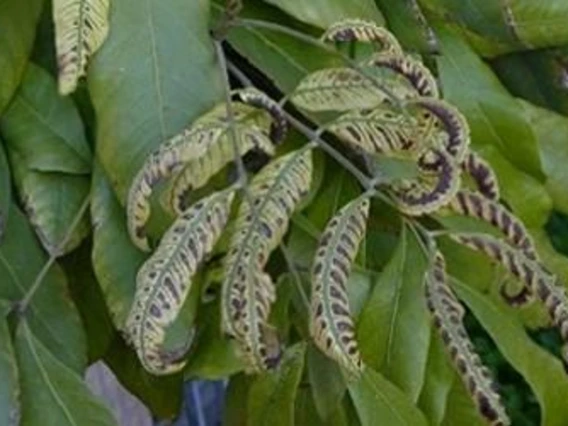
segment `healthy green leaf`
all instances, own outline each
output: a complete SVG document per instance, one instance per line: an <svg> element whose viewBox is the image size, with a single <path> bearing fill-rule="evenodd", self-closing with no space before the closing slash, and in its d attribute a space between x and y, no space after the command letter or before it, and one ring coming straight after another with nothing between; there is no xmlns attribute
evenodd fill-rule
<svg viewBox="0 0 568 426"><path fill-rule="evenodd" d="M315 0L308 2L301 0L263 0L268 3L272 4L280 8L297 19L315 26L322 28L327 28L338 21L348 18L359 18L373 21L379 24L384 22L382 15L372 0L352 0L348 1L338 0Z"/></svg>
<svg viewBox="0 0 568 426"><path fill-rule="evenodd" d="M26 320L22 320L17 329L15 344L21 381L22 416L21 425L72 426L86 424L97 426L111 426L117 424L110 411L103 403L90 393L81 376L64 365L45 347L32 331Z"/></svg>
<svg viewBox="0 0 568 426"><path fill-rule="evenodd" d="M93 175L91 214L94 228L92 261L95 273L99 282L114 323L117 329L123 329L134 297L137 271L144 260L144 255L132 245L126 227L125 214L118 201L102 168L96 163Z"/></svg>
<svg viewBox="0 0 568 426"><path fill-rule="evenodd" d="M432 426L437 426L441 424L445 416L447 407L448 399L451 392L455 374L450 363L446 350L438 334L434 332L431 339L427 367L426 366L424 385L418 403L419 408L423 411Z"/></svg>
<svg viewBox="0 0 568 426"><path fill-rule="evenodd" d="M409 229L403 228L398 248L378 280L361 314L357 330L358 339L364 362L372 367L379 370L390 380L406 392L412 401L417 401L424 382L424 377L428 356L431 329L430 320L424 300L423 283L427 262L422 253L419 243Z"/></svg>
<svg viewBox="0 0 568 426"><path fill-rule="evenodd" d="M20 403L19 399L20 395L19 374L14 350L6 316L10 309L10 303L0 299L0 376L3 380L0 380L0 424L5 425L19 424L20 408Z"/></svg>
<svg viewBox="0 0 568 426"><path fill-rule="evenodd" d="M194 119L213 106L221 97L221 78L215 63L213 49L208 30L209 2L199 2L180 0L148 1L141 3L137 0L111 1L110 22L114 30L92 62L89 70L88 85L97 117L97 156L121 202L125 200L130 183L148 155L162 143L176 134Z"/></svg>
<svg viewBox="0 0 568 426"><path fill-rule="evenodd" d="M0 85L0 114L11 99L21 80L27 64L32 48L37 24L42 8L43 0L5 0L0 5L0 26L2 30L0 34L0 68L1 72Z"/></svg>
<svg viewBox="0 0 568 426"><path fill-rule="evenodd" d="M26 320L33 332L47 349L69 368L78 373L82 372L86 365L86 345L84 332L76 309L69 298L66 279L58 265L54 265L47 273L33 298L26 312ZM23 214L12 204L4 238L0 244L0 298L15 302L20 301L33 284L47 260Z"/></svg>
<svg viewBox="0 0 568 426"><path fill-rule="evenodd" d="M275 372L267 372L257 378L250 388L248 399L248 424L256 426L295 426L294 417L294 407L297 391L304 366L306 343L299 343L285 350L280 366Z"/></svg>
<svg viewBox="0 0 568 426"><path fill-rule="evenodd" d="M525 332L521 323L517 320L512 312L512 308L507 307L503 302L496 302L482 295L467 285L460 282L454 281L454 287L461 299L466 303L473 313L490 335L502 354L523 377L531 387L537 398L542 410L542 426L562 426L568 413L568 408L565 403L568 396L568 383L560 360L556 358L533 342Z"/></svg>
<svg viewBox="0 0 568 426"><path fill-rule="evenodd" d="M92 156L85 137L83 125L81 119L72 99L59 97L55 81L44 69L30 63L21 85L10 105L0 120L0 127L5 138L7 150L15 152L20 155L31 170L47 172L63 172L77 174L88 174L91 169Z"/></svg>
<svg viewBox="0 0 568 426"><path fill-rule="evenodd" d="M378 373L368 366L361 378L355 382L349 383L348 386L350 394L360 418L362 426L426 426L427 424L423 414L416 408L408 397L404 393Z"/></svg>
<svg viewBox="0 0 568 426"><path fill-rule="evenodd" d="M461 110L470 123L473 146L491 145L498 149L500 153L512 162L516 167L542 181L543 176L537 143L531 127L519 109L516 102L504 88L488 67L456 33L438 25L436 29L440 39L441 55L438 59L438 65L442 87L446 98Z"/></svg>
<svg viewBox="0 0 568 426"><path fill-rule="evenodd" d="M239 374L231 377L227 388L223 418L223 426L247 426L247 400L250 386L253 380L251 376L243 374Z"/></svg>
<svg viewBox="0 0 568 426"><path fill-rule="evenodd" d="M566 166L568 159L568 145L566 141L568 137L568 118L546 109L537 107L527 102L519 101L521 107L532 126L536 134L543 162L544 171L547 176L546 188L554 204L555 209L568 214L568 191L566 191L566 183L568 179L568 171Z"/></svg>

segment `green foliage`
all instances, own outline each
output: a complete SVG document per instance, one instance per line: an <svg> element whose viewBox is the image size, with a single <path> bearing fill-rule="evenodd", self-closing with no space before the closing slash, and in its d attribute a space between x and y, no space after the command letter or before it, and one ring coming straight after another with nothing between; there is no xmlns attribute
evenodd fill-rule
<svg viewBox="0 0 568 426"><path fill-rule="evenodd" d="M179 410L183 380L230 378L224 422L227 426L286 425L374 426L469 425L561 426L567 417L568 380L564 369L568 362L568 258L553 247L566 247L559 215L568 213L566 65L568 8L560 1L340 0L189 1L83 0L8 0L0 3L0 384L0 424L116 425L108 409L89 392L81 378L88 363L103 358L120 381L161 419L173 419ZM556 339L545 348L540 330L546 326ZM518 401L535 401L529 409Z"/></svg>

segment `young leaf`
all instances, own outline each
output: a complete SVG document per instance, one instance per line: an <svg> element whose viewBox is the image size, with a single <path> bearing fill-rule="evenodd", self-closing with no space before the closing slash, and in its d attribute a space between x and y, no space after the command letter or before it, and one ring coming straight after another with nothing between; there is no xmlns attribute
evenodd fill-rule
<svg viewBox="0 0 568 426"><path fill-rule="evenodd" d="M321 37L322 40L328 42L351 42L355 41L373 43L382 52L401 55L403 52L399 43L395 36L385 28L377 25L373 22L359 19L346 19L335 23L330 26Z"/></svg>
<svg viewBox="0 0 568 426"><path fill-rule="evenodd" d="M494 201L498 201L500 197L500 192L499 185L496 174L490 165L478 154L472 151L469 151L461 164L462 170L468 174L473 180L478 191L487 198Z"/></svg>
<svg viewBox="0 0 568 426"><path fill-rule="evenodd" d="M350 312L346 286L354 260L357 254L361 241L365 235L370 203L369 198L364 195L347 204L330 220L321 237L312 268L312 287L310 332L316 344L326 355L335 360L348 371L357 375L362 371L363 365L356 340L354 327Z"/></svg>
<svg viewBox="0 0 568 426"><path fill-rule="evenodd" d="M174 210L180 215L186 207L184 202L187 192L205 185L210 178L235 158L232 138L234 133L229 129L232 125L236 138L236 143L242 155L255 148L272 155L274 148L268 136L268 125L263 116L258 117L257 109L241 104L234 104L235 123L228 122L225 104L221 104L197 120L192 127L171 139L150 155L134 179L129 192L127 206L127 220L129 232L133 242L141 249L148 251L149 247L144 227L150 215L150 197L155 186L164 179L174 174L181 172L174 184L171 197Z"/></svg>
<svg viewBox="0 0 568 426"><path fill-rule="evenodd" d="M116 421L109 410L103 403L90 393L81 376L67 367L50 352L33 333L26 320L22 320L17 330L15 345L20 373L22 410L21 421L23 425L42 424L48 426L74 426L80 424L87 424L95 426L117 426Z"/></svg>
<svg viewBox="0 0 568 426"><path fill-rule="evenodd" d="M445 267L445 261L441 254L437 253L434 264L426 276L425 286L427 305L433 317L435 327L437 328L455 366L476 405L478 410L489 423L495 425L509 425L510 421L505 411L499 395L495 390L495 386L486 367L482 365L479 357L475 352L472 344L468 337L462 322L465 311L448 285Z"/></svg>
<svg viewBox="0 0 568 426"><path fill-rule="evenodd" d="M310 189L312 169L311 151L304 148L279 158L264 168L253 180L247 190L251 197L246 197L239 209L234 232L225 262L225 277L222 290L222 322L224 331L230 336L236 339L249 371L260 371L275 367L279 361L280 351L275 330L267 323L275 293L271 277L263 270L271 252L279 243L287 229L289 220L294 210Z"/></svg>
<svg viewBox="0 0 568 426"><path fill-rule="evenodd" d="M302 342L288 348L283 355L281 364L276 371L265 373L257 378L250 388L248 396L248 418L249 424L257 426L294 426L294 408L297 392L304 367L306 344Z"/></svg>
<svg viewBox="0 0 568 426"><path fill-rule="evenodd" d="M79 79L86 75L88 62L91 56L100 48L107 36L109 28L108 18L110 0L53 0L53 17L55 25L57 58L59 71L59 91L61 95L68 95L76 89Z"/></svg>
<svg viewBox="0 0 568 426"><path fill-rule="evenodd" d="M224 229L230 213L230 208L234 195L234 190L230 189L222 192L218 192L197 203L176 220L162 239L158 248L139 270L137 277L137 287L132 309L128 318L126 328L129 338L136 349L142 363L147 370L155 374L169 374L180 370L185 364L181 359L189 348L177 348L169 353L162 347L165 337L165 329L174 322L191 288L191 280L200 264L212 249Z"/></svg>

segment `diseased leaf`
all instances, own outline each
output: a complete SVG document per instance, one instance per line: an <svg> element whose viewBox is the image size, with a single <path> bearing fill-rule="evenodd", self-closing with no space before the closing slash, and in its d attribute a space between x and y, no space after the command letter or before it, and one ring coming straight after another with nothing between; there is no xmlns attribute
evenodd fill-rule
<svg viewBox="0 0 568 426"><path fill-rule="evenodd" d="M354 0L347 2L339 0L315 0L308 3L301 0L263 0L268 3L272 4L280 8L297 19L315 26L322 28L326 28L339 21L348 18L358 18L371 20L379 24L383 24L383 19L380 12L372 0Z"/></svg>
<svg viewBox="0 0 568 426"><path fill-rule="evenodd" d="M108 409L103 403L90 393L81 376L61 363L41 342L34 334L26 320L22 320L18 327L15 344L20 374L22 408L21 425L28 425L41 424L48 426L74 426L80 424L87 424L95 426L112 426L118 424Z"/></svg>
<svg viewBox="0 0 568 426"><path fill-rule="evenodd" d="M378 280L361 314L357 329L360 348L364 362L371 367L380 371L390 380L406 392L412 401L417 402L423 384L428 355L431 329L430 322L423 295L423 281L427 263L417 240L407 229L403 228L398 248Z"/></svg>
<svg viewBox="0 0 568 426"><path fill-rule="evenodd" d="M481 193L485 197L491 200L499 201L500 197L500 189L498 180L494 170L492 168L480 155L473 151L469 151L461 165L462 169L473 181L475 189Z"/></svg>
<svg viewBox="0 0 568 426"><path fill-rule="evenodd" d="M270 163L253 179L247 190L249 194L240 206L234 232L225 262L225 277L222 290L222 323L224 332L236 339L247 368L252 371L261 371L277 366L280 355L280 350L275 331L268 323L271 306L275 298L275 290L270 276L263 270L271 253L277 246L287 230L289 219L301 200L310 191L312 168L311 150L304 148L285 155Z"/></svg>
<svg viewBox="0 0 568 426"><path fill-rule="evenodd" d="M106 38L109 30L108 16L110 0L53 0L53 17L55 25L57 58L59 71L59 92L63 95L67 95L75 91L80 78L86 75L89 59L100 47Z"/></svg>
<svg viewBox="0 0 568 426"><path fill-rule="evenodd" d="M506 307L503 303L496 303L463 283L453 281L454 287L459 297L464 301L492 338L501 353L524 378L531 387L537 398L542 410L542 426L562 426L566 417L568 408L565 403L568 396L568 381L564 379L565 375L561 362L556 358L533 342L526 333L522 325L515 317L511 308Z"/></svg>
<svg viewBox="0 0 568 426"><path fill-rule="evenodd" d="M186 364L182 359L189 348L189 344L167 351L163 346L165 338L165 331L176 319L192 287L192 281L197 269L211 251L222 233L229 217L231 205L234 195L234 188L220 192L217 192L200 201L183 213L172 225L163 237L158 248L138 271L136 280L137 286L134 301L126 323L128 338L133 344L144 367L154 374L170 374L180 370Z"/></svg>
<svg viewBox="0 0 568 426"><path fill-rule="evenodd" d="M131 243L126 226L125 214L119 203L105 174L100 165L95 164L91 192L91 214L93 225L93 245L92 260L95 273L101 288L115 326L118 330L123 330L134 297L137 272L144 260L144 255Z"/></svg>
<svg viewBox="0 0 568 426"><path fill-rule="evenodd" d="M0 26L2 30L0 34L0 70L2 70L2 78L0 78L0 115L8 104L22 79L34 41L36 25L41 13L43 0L5 0L0 5Z"/></svg>
<svg viewBox="0 0 568 426"><path fill-rule="evenodd" d="M366 224L369 213L370 202L368 197L364 195L352 201L342 208L329 222L321 237L312 268L312 284L310 333L317 347L348 371L357 375L362 371L363 365L357 345L356 337L347 294L347 285L353 263L358 252L360 243L366 232Z"/></svg>
<svg viewBox="0 0 568 426"><path fill-rule="evenodd" d="M437 26L437 33L440 39L442 55L438 57L438 67L443 91L446 99L458 107L468 120L471 129L473 146L492 145L518 168L539 180L543 180L543 175L538 148L535 137L529 124L517 106L516 102L504 88L488 67L475 54L467 44L454 31Z"/></svg>
<svg viewBox="0 0 568 426"><path fill-rule="evenodd" d="M77 373L82 373L86 365L86 341L80 318L68 295L66 278L57 264L49 269L26 311L26 323L41 342L58 360ZM10 209L9 220L4 237L0 244L0 298L13 302L20 301L33 284L47 260L24 216L13 204Z"/></svg>
<svg viewBox="0 0 568 426"><path fill-rule="evenodd" d="M285 351L280 365L275 372L267 372L260 376L252 383L248 397L248 424L259 426L295 426L294 415L294 407L296 399L296 394L303 371L306 348L306 343L299 343L292 346Z"/></svg>
<svg viewBox="0 0 568 426"><path fill-rule="evenodd" d="M91 63L88 78L88 87L97 117L97 156L121 202L125 202L129 186L147 156L164 142L176 134L220 100L222 92L220 74L214 61L213 46L209 36L209 2L177 0L149 1L141 3L137 0L111 1L110 8L110 21L112 25L112 33Z"/></svg>
<svg viewBox="0 0 568 426"><path fill-rule="evenodd" d="M15 354L6 316L10 309L10 303L0 299L0 376L3 380L0 380L0 424L7 425L15 425L19 424L19 418L21 413L19 375Z"/></svg>
<svg viewBox="0 0 568 426"><path fill-rule="evenodd" d="M426 426L427 424L423 414L416 408L408 397L404 393L378 373L368 366L361 377L356 382L348 383L348 388L352 399L360 419L362 426L382 426L386 425L393 426Z"/></svg>
<svg viewBox="0 0 568 426"><path fill-rule="evenodd" d="M378 50L384 53L403 56L403 51L397 39L390 31L374 22L360 19L347 18L335 22L329 26L321 37L321 40L332 43L347 42L360 42L371 43Z"/></svg>
<svg viewBox="0 0 568 426"><path fill-rule="evenodd" d="M468 426L487 426L487 423L479 413L459 378L456 376L453 381L453 385L449 393L448 400L446 406L446 411L442 425L447 426L467 425Z"/></svg>
<svg viewBox="0 0 568 426"><path fill-rule="evenodd" d="M88 174L91 169L92 156L85 137L83 125L81 119L72 99L61 98L58 94L55 81L46 71L35 65L29 64L20 87L9 107L0 119L0 127L4 136L7 150L17 153L31 170L46 172L60 172L78 174Z"/></svg>

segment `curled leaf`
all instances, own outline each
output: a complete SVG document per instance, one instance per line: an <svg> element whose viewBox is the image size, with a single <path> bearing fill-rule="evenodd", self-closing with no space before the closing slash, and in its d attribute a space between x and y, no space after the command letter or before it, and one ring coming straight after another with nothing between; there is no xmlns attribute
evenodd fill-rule
<svg viewBox="0 0 568 426"><path fill-rule="evenodd" d="M212 195L198 202L177 219L163 237L157 250L143 265L137 275L137 287L132 309L127 320L126 331L144 367L153 374L168 374L179 370L186 364L180 360L188 348L167 352L162 348L164 342L166 328L174 322L191 288L191 280L199 265L210 252L223 231L230 213L230 208L234 195L234 190L230 189Z"/></svg>
<svg viewBox="0 0 568 426"><path fill-rule="evenodd" d="M527 256L523 251L516 249L494 237L486 234L464 233L454 233L449 236L459 243L474 250L482 252L501 265L513 275L523 282L528 292L542 302L554 324L558 327L565 344L563 351L564 362L568 365L568 296L565 288L557 283L558 279L551 273L538 261Z"/></svg>
<svg viewBox="0 0 568 426"><path fill-rule="evenodd" d="M488 198L492 200L498 201L500 197L500 191L498 181L494 171L486 161L476 153L472 151L469 151L461 164L462 169L473 179L478 191Z"/></svg>
<svg viewBox="0 0 568 426"><path fill-rule="evenodd" d="M53 0L53 17L55 26L57 59L59 71L59 92L63 95L68 95L76 89L79 79L85 76L89 59L100 47L106 38L109 30L108 18L109 12L109 0Z"/></svg>
<svg viewBox="0 0 568 426"><path fill-rule="evenodd" d="M248 194L240 207L225 263L225 278L222 289L222 326L226 334L235 339L249 372L261 371L273 368L279 363L280 349L275 329L267 323L272 303L275 298L275 289L270 276L264 272L264 267L271 253L280 242L287 229L290 218L301 199L308 193L311 183L312 162L310 150L302 149L279 158L268 165L253 179L248 189Z"/></svg>
<svg viewBox="0 0 568 426"><path fill-rule="evenodd" d="M450 202L455 196L460 187L461 181L459 168L455 163L453 157L443 149L430 149L418 161L420 174L416 179L406 180L392 184L393 197L400 210L407 215L418 216L434 212Z"/></svg>
<svg viewBox="0 0 568 426"><path fill-rule="evenodd" d="M352 201L345 206L333 217L324 230L317 249L312 270L312 293L310 331L315 343L326 355L335 360L350 372L357 374L364 368L356 341L353 319L351 318L346 286L352 265L357 253L361 241L365 234L370 202L366 195Z"/></svg>
<svg viewBox="0 0 568 426"><path fill-rule="evenodd" d="M377 26L374 22L357 19L345 19L330 26L322 36L321 39L326 42L351 42L355 41L372 43L376 45L379 50L398 54L402 53L402 49L398 41L395 36L383 27Z"/></svg>
<svg viewBox="0 0 568 426"><path fill-rule="evenodd" d="M175 197L205 184L213 175L234 158L232 146L232 134L229 130L231 124L227 118L225 104L221 104L195 122L193 126L161 145L159 149L151 154L132 182L127 201L127 223L130 236L135 245L142 250L149 251L149 246L145 230L145 225L151 215L150 198L154 187L164 179L180 172L187 166L192 168L181 179L174 192ZM271 153L273 148L267 134L268 122L262 115L258 115L259 110L243 104L233 104L235 122L234 126L236 141L242 155L255 147ZM181 213L183 208L179 207L174 209Z"/></svg>
<svg viewBox="0 0 568 426"><path fill-rule="evenodd" d="M439 333L452 361L469 393L475 403L478 410L491 425L510 425L510 421L506 413L500 397L495 388L495 384L491 377L488 369L482 365L480 358L475 351L463 325L464 310L447 282L445 261L441 253L437 253L434 264L426 276L425 286L427 306L433 318L434 324Z"/></svg>
<svg viewBox="0 0 568 426"><path fill-rule="evenodd" d="M479 193L466 190L460 190L456 195L455 199L447 206L458 213L479 219L491 224L500 230L511 244L524 252L529 258L534 259L538 258L533 240L520 220L499 203L485 197Z"/></svg>
<svg viewBox="0 0 568 426"><path fill-rule="evenodd" d="M404 56L399 54L384 54L382 53L375 56L370 60L368 65L381 68L388 68L407 79L410 84L416 91L419 96L439 98L439 93L437 83L429 69L420 62L408 56Z"/></svg>

